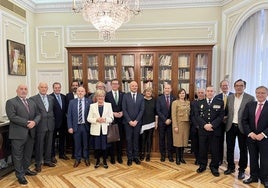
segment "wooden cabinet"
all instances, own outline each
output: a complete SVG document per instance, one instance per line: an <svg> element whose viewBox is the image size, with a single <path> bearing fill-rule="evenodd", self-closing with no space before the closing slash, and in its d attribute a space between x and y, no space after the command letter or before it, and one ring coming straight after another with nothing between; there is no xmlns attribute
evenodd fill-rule
<svg viewBox="0 0 268 188"><path fill-rule="evenodd" d="M95 83L99 80L105 82L108 92L111 88L110 84L112 79L116 78L121 81L121 90L125 92L129 92L129 82L133 80L137 81L139 85L139 91L142 92L145 88L149 86L153 87L155 96L157 96L163 92L163 87L165 83L169 83L172 85L173 93L176 97L178 89L184 88L189 96L190 101L194 99L196 88L205 88L206 86L211 84L211 73L212 51L212 46L208 45L206 46L183 46L141 47L67 47L68 53L69 75L69 84L75 80L81 82L89 92L95 92Z"/></svg>

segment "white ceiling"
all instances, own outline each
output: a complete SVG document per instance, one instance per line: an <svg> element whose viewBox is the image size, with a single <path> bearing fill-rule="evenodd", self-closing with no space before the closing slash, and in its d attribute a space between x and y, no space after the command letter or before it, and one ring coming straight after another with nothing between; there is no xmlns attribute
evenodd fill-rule
<svg viewBox="0 0 268 188"><path fill-rule="evenodd" d="M233 0L140 0L141 2L141 8L144 9L162 9L169 8L188 7L197 7L218 6L222 6ZM21 7L29 10L36 13L49 12L67 12L71 11L72 7L72 4L73 0L8 0L17 4ZM78 1L80 0L75 0Z"/></svg>

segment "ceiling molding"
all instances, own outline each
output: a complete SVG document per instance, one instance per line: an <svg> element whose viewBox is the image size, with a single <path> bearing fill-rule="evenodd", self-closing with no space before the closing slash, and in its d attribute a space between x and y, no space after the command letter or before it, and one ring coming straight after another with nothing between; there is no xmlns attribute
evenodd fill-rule
<svg viewBox="0 0 268 188"><path fill-rule="evenodd" d="M158 9L175 8L196 7L205 7L218 6L222 6L232 1L233 0L141 0L141 8L144 9ZM72 11L72 0L10 0L19 6L30 11L35 13L56 12L68 12Z"/></svg>

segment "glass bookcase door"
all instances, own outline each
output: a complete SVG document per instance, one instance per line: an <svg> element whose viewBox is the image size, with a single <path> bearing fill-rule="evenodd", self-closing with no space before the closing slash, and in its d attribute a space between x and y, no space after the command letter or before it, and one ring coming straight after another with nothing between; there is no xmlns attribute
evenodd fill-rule
<svg viewBox="0 0 268 188"><path fill-rule="evenodd" d="M116 70L117 64L117 59L116 55L110 54L108 55L104 55L104 78L106 86L106 92L111 91L111 82L112 80L117 78L117 68Z"/></svg>
<svg viewBox="0 0 268 188"><path fill-rule="evenodd" d="M98 56L94 54L92 55L88 55L87 58L87 70L88 76L87 74L88 84L88 89L90 93L91 93L95 92L96 88L96 83L97 83L99 79L99 74L98 76L99 69L98 64L99 66L98 60Z"/></svg>
<svg viewBox="0 0 268 188"><path fill-rule="evenodd" d="M140 57L140 75L141 87L140 91L142 92L148 87L152 87L153 89L153 67L154 61L153 63L154 58L153 54L141 54Z"/></svg>
<svg viewBox="0 0 268 188"><path fill-rule="evenodd" d="M171 53L169 54L160 54L158 58L159 64L159 73L158 90L158 94L162 94L163 92L164 86L166 83L171 84L172 74L172 55Z"/></svg>
<svg viewBox="0 0 268 188"><path fill-rule="evenodd" d="M129 83L135 79L135 70L134 72L135 64L135 55L133 54L123 54L122 57L122 70L121 74L122 82L122 87L121 87L123 92L128 92L130 91L129 87Z"/></svg>
<svg viewBox="0 0 268 188"><path fill-rule="evenodd" d="M190 76L190 54L179 54L178 59L178 89L185 89L186 93L189 94Z"/></svg>
<svg viewBox="0 0 268 188"><path fill-rule="evenodd" d="M195 91L199 88L206 88L207 83L208 67L208 54L204 53L197 53L195 57Z"/></svg>
<svg viewBox="0 0 268 188"><path fill-rule="evenodd" d="M72 66L72 81L79 81L77 82L81 83L83 79L83 60L82 55L73 55L71 56Z"/></svg>

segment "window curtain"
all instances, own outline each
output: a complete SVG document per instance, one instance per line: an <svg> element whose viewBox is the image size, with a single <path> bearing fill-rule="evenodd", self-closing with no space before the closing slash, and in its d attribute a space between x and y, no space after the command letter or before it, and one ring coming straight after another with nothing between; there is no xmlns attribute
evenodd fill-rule
<svg viewBox="0 0 268 188"><path fill-rule="evenodd" d="M234 83L236 80L241 78L247 82L246 91L254 96L255 96L255 90L258 86L263 85L268 87L268 10L260 10L247 19L240 29L236 37L234 46L233 67L232 78L231 83Z"/></svg>

